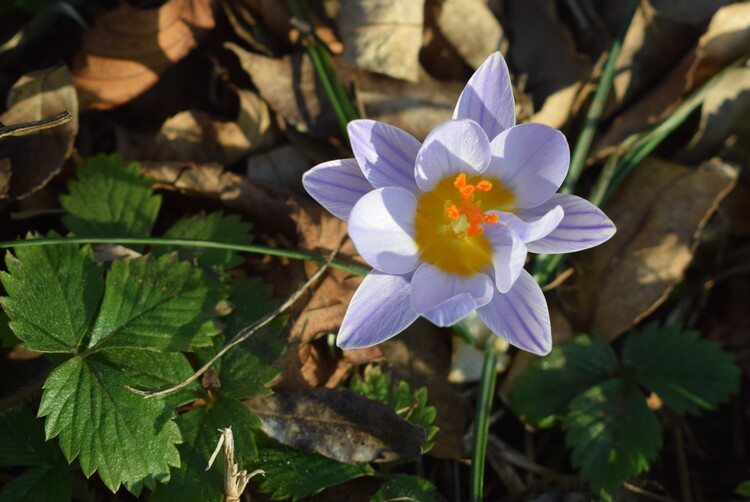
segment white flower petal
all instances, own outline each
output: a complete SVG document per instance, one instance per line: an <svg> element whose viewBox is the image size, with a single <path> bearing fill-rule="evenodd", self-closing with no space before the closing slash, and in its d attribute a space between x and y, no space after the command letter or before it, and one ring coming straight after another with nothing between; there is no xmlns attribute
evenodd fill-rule
<svg viewBox="0 0 750 502"><path fill-rule="evenodd" d="M416 182L421 190L426 192L432 190L438 182L449 176L456 176L462 172L470 175L482 173L488 166L490 159L490 146L486 134L478 124L471 120L454 120L440 124L427 136L417 156L416 163Z"/></svg>
<svg viewBox="0 0 750 502"><path fill-rule="evenodd" d="M414 322L418 316L410 303L411 285L411 275L388 275L377 271L372 271L365 278L355 293L345 314L336 342L343 349L359 349L378 344L398 334Z"/></svg>
<svg viewBox="0 0 750 502"><path fill-rule="evenodd" d="M532 211L521 210L520 213L524 215L524 219L512 213L499 213L500 217L500 221L505 221L510 228L517 233L524 243L536 241L543 238L555 230L564 218L565 212L559 204L552 207L545 206L546 211Z"/></svg>
<svg viewBox="0 0 750 502"><path fill-rule="evenodd" d="M524 219L537 217L554 206L561 206L564 211L563 219L548 235L527 244L530 251L537 253L544 253L551 254L576 252L596 246L606 241L614 235L616 231L614 224L600 209L584 199L577 196L564 194L556 194L547 202L535 208L519 211L519 216Z"/></svg>
<svg viewBox="0 0 750 502"><path fill-rule="evenodd" d="M424 263L415 271L412 281L412 289L411 302L416 311L438 326L449 326L457 322L478 307L490 301L494 287L491 280L486 274L480 273L468 276L448 273L430 264Z"/></svg>
<svg viewBox="0 0 750 502"><path fill-rule="evenodd" d="M495 276L495 285L499 292L504 293L510 290L522 272L526 261L527 249L521 237L510 227L501 223L484 225L484 234L492 246L493 263Z"/></svg>
<svg viewBox="0 0 750 502"><path fill-rule="evenodd" d="M397 274L405 274L413 271L419 263L419 251L413 237L415 235L414 224L417 201L412 193L402 188L388 187L374 190L363 196L353 207L349 220L348 232L360 255L374 268L384 273Z"/></svg>
<svg viewBox="0 0 750 502"><path fill-rule="evenodd" d="M538 355L547 355L552 348L551 328L548 307L541 289L528 272L523 271L511 290L505 294L496 292L491 302L477 310L480 317L494 333L515 346Z"/></svg>
<svg viewBox="0 0 750 502"><path fill-rule="evenodd" d="M373 189L372 185L367 181L355 159L342 159L319 164L304 174L302 180L304 188L314 199L335 216L347 221L353 207L360 198Z"/></svg>

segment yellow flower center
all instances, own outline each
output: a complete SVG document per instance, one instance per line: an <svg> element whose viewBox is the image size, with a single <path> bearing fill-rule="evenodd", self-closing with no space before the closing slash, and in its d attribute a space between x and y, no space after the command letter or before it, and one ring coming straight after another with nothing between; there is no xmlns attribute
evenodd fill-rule
<svg viewBox="0 0 750 502"><path fill-rule="evenodd" d="M446 272L462 275L470 275L485 270L492 262L492 249L490 243L483 234L485 224L496 224L500 220L496 214L488 215L489 210L511 211L514 200L514 196L499 180L477 176L471 176L461 173L456 178L449 177L440 181L432 191L424 193L419 199L415 218L416 240L422 260L435 266Z"/></svg>

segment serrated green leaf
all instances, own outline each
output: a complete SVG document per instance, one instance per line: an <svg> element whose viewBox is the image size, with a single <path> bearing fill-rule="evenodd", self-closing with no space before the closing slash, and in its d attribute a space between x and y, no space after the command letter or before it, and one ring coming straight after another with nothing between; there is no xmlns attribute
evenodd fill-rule
<svg viewBox="0 0 750 502"><path fill-rule="evenodd" d="M343 464L318 455L301 452L277 443L259 432L256 436L256 442L259 452L258 458L250 463L248 470L261 469L265 471L265 476L259 487L259 491L272 494L271 499L276 500L283 500L287 499L298 500L302 498L319 492L328 487L340 484L359 477L373 474L373 469L367 464Z"/></svg>
<svg viewBox="0 0 750 502"><path fill-rule="evenodd" d="M217 446L220 430L231 426L235 442L235 457L240 466L258 455L251 429L260 427L260 421L250 412L246 406L237 400L219 398L208 406L194 409L179 417L177 421L183 436L184 443L178 447L181 458L180 468L173 470L169 484L158 486L150 500L154 501L199 500L205 502L222 502L224 495L224 466L223 457L220 453L211 469L206 470L209 459Z"/></svg>
<svg viewBox="0 0 750 502"><path fill-rule="evenodd" d="M83 473L88 477L96 470L103 481L114 493L122 483L131 491L137 491L142 483L152 487L155 481L168 479L170 466L179 466L179 454L175 445L181 441L179 429L170 419L171 410L158 398L146 399L128 390L125 386L131 383L124 374L97 360L95 356L84 358L78 356L67 361L56 368L46 380L38 414L46 417L45 429L47 438L58 436L61 449L70 462L78 456Z"/></svg>
<svg viewBox="0 0 750 502"><path fill-rule="evenodd" d="M180 219L166 232L165 237L184 239L202 240L233 244L246 245L251 243L252 239L250 232L251 225L242 221L238 215L225 215L219 211L207 215L203 214ZM224 269L230 269L242 264L244 260L239 254L229 250L182 247L169 247L156 248L158 252L178 251L181 259L190 260L195 260L203 267L218 267Z"/></svg>
<svg viewBox="0 0 750 502"><path fill-rule="evenodd" d="M0 309L0 347L12 347L21 343L20 339L16 337L10 327L10 319L4 311Z"/></svg>
<svg viewBox="0 0 750 502"><path fill-rule="evenodd" d="M37 466L25 472L8 483L0 493L0 502L70 502L72 498L72 492L71 477L69 471L59 466Z"/></svg>
<svg viewBox="0 0 750 502"><path fill-rule="evenodd" d="M678 414L694 413L713 408L739 389L740 371L733 362L729 354L721 350L717 344L712 341L700 338L700 333L693 331L682 331L676 327L660 327L654 323L647 326L639 332L631 332L624 343L622 359L627 372L640 384L660 397L665 404Z"/></svg>
<svg viewBox="0 0 750 502"><path fill-rule="evenodd" d="M222 396L242 399L269 393L265 385L276 378L281 371L272 364L281 356L286 344L279 334L285 325L283 320L277 319L232 350L222 359L219 374L221 385L219 392ZM235 279L231 285L230 301L235 305L235 309L227 319L227 327L225 331L230 337L234 335L275 308L277 303L271 298L270 288L259 279Z"/></svg>
<svg viewBox="0 0 750 502"><path fill-rule="evenodd" d="M161 204L161 196L154 195L150 180L141 177L138 163L125 164L120 154L105 155L101 154L89 158L77 172L78 180L68 182L69 194L60 196L61 205L68 214L63 217L63 223L78 237L141 237L150 235Z"/></svg>
<svg viewBox="0 0 750 502"><path fill-rule="evenodd" d="M201 270L192 267L185 262L179 262L174 255L166 255L159 258L148 256L136 259L115 261L107 275L105 292L101 308L94 325L89 346L97 349L112 348L145 348L169 351L185 351L192 347L210 345L211 337L220 331L209 317L223 294L218 284L209 281Z"/></svg>
<svg viewBox="0 0 750 502"><path fill-rule="evenodd" d="M615 378L590 388L570 402L570 411L563 424L566 430L566 445L572 448L572 464L579 469L581 478L589 482L596 493L602 489L609 491L636 475L647 469L661 447L661 426L655 414L648 408L643 393L633 385L629 385L619 378Z"/></svg>
<svg viewBox="0 0 750 502"><path fill-rule="evenodd" d="M432 425L436 417L437 411L435 407L427 405L427 391L425 387L412 392L407 382L401 381L393 386L391 374L383 373L379 366L368 366L365 370L363 378L355 374L350 383L350 389L357 393L378 401L392 408L403 418L414 424L419 425L425 429L425 441L422 446L422 453L426 453L433 445L430 441L438 431L438 427Z"/></svg>
<svg viewBox="0 0 750 502"><path fill-rule="evenodd" d="M601 338L581 335L572 340L558 344L548 356L534 360L527 370L518 378L510 395L510 405L516 414L523 417L526 422L542 427L551 425L555 418L565 414L572 399L585 390L615 375L618 368L617 357L607 341Z"/></svg>
<svg viewBox="0 0 750 502"><path fill-rule="evenodd" d="M0 280L9 296L0 298L1 303L11 320L10 325L16 336L24 341L28 349L43 352L75 352L88 330L101 298L103 287L102 273L94 262L91 247L62 246L38 246L17 248L15 257L8 252L6 258L7 272L0 272Z"/></svg>
<svg viewBox="0 0 750 502"><path fill-rule="evenodd" d="M46 441L43 422L35 417L30 411L23 406L8 410L0 416L0 466L63 466L67 472L67 464L56 441Z"/></svg>
<svg viewBox="0 0 750 502"><path fill-rule="evenodd" d="M434 485L427 480L416 476L404 474L396 474L391 476L379 489L372 498L371 502L407 501L424 502L436 499L436 489Z"/></svg>

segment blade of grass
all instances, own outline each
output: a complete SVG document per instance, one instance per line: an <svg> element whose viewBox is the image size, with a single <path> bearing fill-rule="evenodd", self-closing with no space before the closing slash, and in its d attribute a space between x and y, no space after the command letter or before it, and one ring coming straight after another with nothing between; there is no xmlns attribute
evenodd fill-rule
<svg viewBox="0 0 750 502"><path fill-rule="evenodd" d="M276 248L258 245L245 245L233 244L210 241L154 237L140 238L121 238L116 237L94 238L60 237L62 238L46 238L6 241L0 241L0 249L8 249L20 247L55 245L90 244L150 245L155 246L176 246L215 249L283 257L292 259L313 261L322 264L327 263L327 258L301 251ZM358 276L366 276L370 269L358 265L337 260L332 260L329 264L331 268L336 268Z"/></svg>
<svg viewBox="0 0 750 502"><path fill-rule="evenodd" d="M473 450L470 477L470 502L479 502L483 501L483 487L485 468L485 459L488 440L489 418L493 402L497 377L497 357L493 344L488 344L484 350L484 357L477 404L474 432L474 446Z"/></svg>

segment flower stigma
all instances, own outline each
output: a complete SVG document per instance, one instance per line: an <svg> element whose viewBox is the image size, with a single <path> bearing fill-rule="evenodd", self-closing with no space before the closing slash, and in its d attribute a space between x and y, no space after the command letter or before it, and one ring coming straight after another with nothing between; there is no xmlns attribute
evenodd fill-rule
<svg viewBox="0 0 750 502"><path fill-rule="evenodd" d="M419 248L422 260L435 266L446 272L462 275L470 275L484 270L492 264L492 246L483 234L485 224L497 224L500 220L497 214L486 214L490 210L509 211L513 208L514 196L499 180L461 173L455 177L447 177L440 181L432 191L423 194L418 202L415 220L415 240Z"/></svg>

